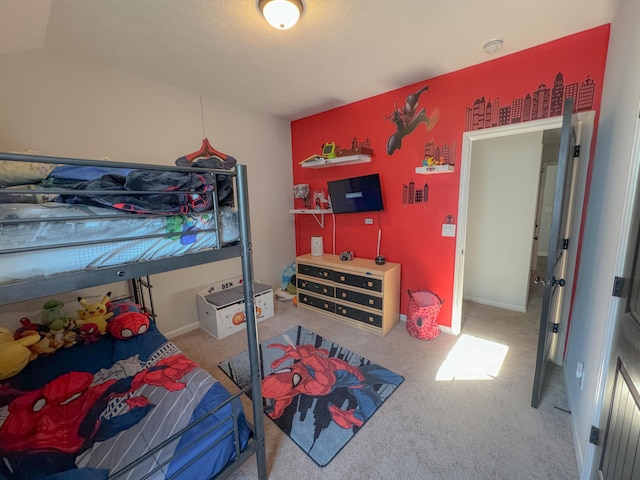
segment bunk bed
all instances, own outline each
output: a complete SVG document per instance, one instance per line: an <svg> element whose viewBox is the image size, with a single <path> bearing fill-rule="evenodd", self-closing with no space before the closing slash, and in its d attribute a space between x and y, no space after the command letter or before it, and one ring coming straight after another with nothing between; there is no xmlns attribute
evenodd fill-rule
<svg viewBox="0 0 640 480"><path fill-rule="evenodd" d="M191 166L165 166L0 152L0 306L179 269L236 257L241 259L247 322L247 335L251 374L251 385L233 395L168 341L151 322L143 333L125 337L114 335L75 336L84 340L28 362L19 373L0 380L0 478L87 478L160 479L226 478L255 454L259 479L266 479L265 435L256 320L246 166L205 168L195 163ZM239 398L250 391L254 424L247 421ZM0 342L12 332L0 329ZM19 328L10 341L18 338Z"/></svg>

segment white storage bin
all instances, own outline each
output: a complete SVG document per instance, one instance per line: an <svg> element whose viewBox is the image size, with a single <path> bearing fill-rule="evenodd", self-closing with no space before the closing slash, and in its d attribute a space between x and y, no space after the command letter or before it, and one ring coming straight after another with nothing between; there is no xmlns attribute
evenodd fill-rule
<svg viewBox="0 0 640 480"><path fill-rule="evenodd" d="M244 293L244 287L240 278L221 281L198 292L197 297L197 304L200 326L215 338L220 339L244 329L246 324ZM274 316L273 291L270 286L256 282L254 282L254 293L257 321L260 322Z"/></svg>

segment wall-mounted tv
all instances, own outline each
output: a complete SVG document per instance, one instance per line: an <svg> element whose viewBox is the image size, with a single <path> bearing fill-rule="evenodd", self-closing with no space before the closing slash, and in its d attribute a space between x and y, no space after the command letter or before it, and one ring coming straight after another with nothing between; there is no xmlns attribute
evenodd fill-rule
<svg viewBox="0 0 640 480"><path fill-rule="evenodd" d="M362 212L383 211L383 206L382 195L379 174L372 174L370 175L362 176L331 181L327 182L333 212L337 214Z"/></svg>

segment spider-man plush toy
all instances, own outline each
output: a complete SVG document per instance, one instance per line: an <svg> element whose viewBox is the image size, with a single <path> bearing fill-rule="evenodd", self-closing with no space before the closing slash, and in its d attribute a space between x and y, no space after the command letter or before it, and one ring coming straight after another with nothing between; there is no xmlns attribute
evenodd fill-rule
<svg viewBox="0 0 640 480"><path fill-rule="evenodd" d="M109 310L115 314L108 323L107 330L114 338L121 340L125 340L144 333L149 329L149 316L145 314L140 306L127 300L115 302L109 305Z"/></svg>

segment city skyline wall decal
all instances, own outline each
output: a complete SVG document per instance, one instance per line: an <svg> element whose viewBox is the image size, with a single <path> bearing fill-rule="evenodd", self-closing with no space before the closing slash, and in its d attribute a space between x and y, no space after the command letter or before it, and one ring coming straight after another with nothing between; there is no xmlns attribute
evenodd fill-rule
<svg viewBox="0 0 640 480"><path fill-rule="evenodd" d="M593 105L596 83L589 75L581 84L577 82L565 84L563 72L558 72L553 83L553 87L549 88L543 81L533 93L528 93L523 97L513 99L510 103L502 104L499 95L492 102L490 98L484 96L477 98L471 107L466 107L465 118L465 131L471 131L523 122L562 115L564 100L569 97L573 97L576 111L591 110Z"/></svg>

